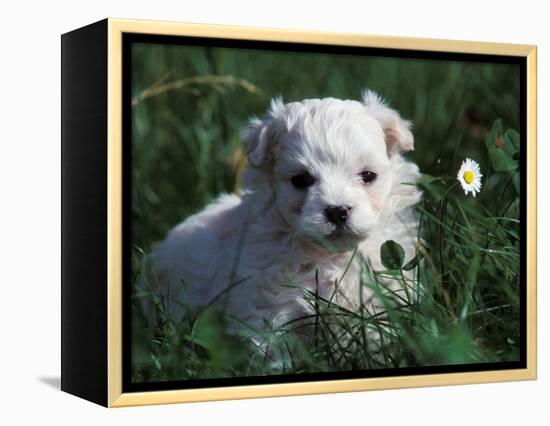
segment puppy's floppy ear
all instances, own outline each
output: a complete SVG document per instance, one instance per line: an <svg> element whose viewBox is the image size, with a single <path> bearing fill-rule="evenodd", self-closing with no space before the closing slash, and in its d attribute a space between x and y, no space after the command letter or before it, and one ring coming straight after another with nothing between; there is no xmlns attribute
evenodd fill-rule
<svg viewBox="0 0 550 426"><path fill-rule="evenodd" d="M403 119L397 111L389 107L385 101L373 91L369 90L363 92L363 101L368 113L379 122L384 132L388 154L392 155L397 152L406 151L412 151L414 148L414 138L411 130L412 124L410 121Z"/></svg>
<svg viewBox="0 0 550 426"><path fill-rule="evenodd" d="M245 145L246 152L249 163L254 167L259 167L268 160L270 145L268 130L271 120L267 119L261 120L255 117L250 120L247 128L242 132L241 137Z"/></svg>
<svg viewBox="0 0 550 426"><path fill-rule="evenodd" d="M267 116L262 120L253 117L249 122L248 127L242 132L241 136L245 145L249 163L254 167L260 167L266 163L271 159L281 127L279 122L284 110L284 105L281 98L277 97L272 100Z"/></svg>

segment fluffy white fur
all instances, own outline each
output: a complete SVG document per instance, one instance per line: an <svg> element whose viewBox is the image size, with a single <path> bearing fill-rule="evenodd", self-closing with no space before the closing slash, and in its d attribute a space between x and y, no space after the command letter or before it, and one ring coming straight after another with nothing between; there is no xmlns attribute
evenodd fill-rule
<svg viewBox="0 0 550 426"><path fill-rule="evenodd" d="M382 269L379 246L386 240L395 240L404 247L407 260L414 256L417 226L412 207L421 197L414 184L419 174L417 166L403 158L401 152L413 150L413 138L409 123L371 91L363 93L362 102L330 98L306 100L284 104L279 98L273 100L264 119L252 119L243 137L248 157L242 194L222 195L213 203L176 226L151 255L153 282L159 292L168 300L172 315L184 315L179 303L201 306L211 303L259 331L280 325L311 310L298 291L287 285L298 285L329 298L349 261L354 248L376 269ZM339 286L334 302L351 309L357 309L361 301L376 307L376 301L366 286L359 286L359 262L355 261ZM338 228L326 218L325 209L334 205L346 205L350 210L345 226ZM308 188L300 191L291 182L291 177L308 172L316 181ZM365 184L360 174L367 170L377 174L375 181ZM324 237L331 247L320 242ZM315 277L317 269L319 286Z"/></svg>

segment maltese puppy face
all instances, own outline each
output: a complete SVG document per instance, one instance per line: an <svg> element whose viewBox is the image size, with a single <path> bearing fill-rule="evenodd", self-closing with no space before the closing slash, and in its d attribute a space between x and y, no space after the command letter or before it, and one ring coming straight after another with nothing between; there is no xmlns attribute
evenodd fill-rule
<svg viewBox="0 0 550 426"><path fill-rule="evenodd" d="M361 104L330 101L306 101L297 105L290 104L296 122L287 132L283 132L279 140L279 151L274 169L276 199L279 210L300 236L324 239L337 246L366 238L370 228L378 222L378 215L391 186L390 162L387 155L383 132L374 120L364 116Z"/></svg>
<svg viewBox="0 0 550 426"><path fill-rule="evenodd" d="M388 107L372 92L366 92L363 102L329 98L307 100L285 104L278 98L273 101L267 118L263 120L253 120L246 136L248 146L249 164L265 177L257 190L266 191L265 186L271 186L273 200L278 212L288 224L297 238L318 241L336 249L348 249L358 242L367 238L370 232L380 221L380 216L393 184L392 162L391 157L406 148L412 149L412 136L409 129L409 123L401 119L397 113Z"/></svg>

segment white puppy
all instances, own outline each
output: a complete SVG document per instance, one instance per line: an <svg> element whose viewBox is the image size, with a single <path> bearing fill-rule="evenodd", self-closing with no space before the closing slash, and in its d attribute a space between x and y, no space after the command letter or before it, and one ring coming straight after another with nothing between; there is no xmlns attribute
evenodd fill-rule
<svg viewBox="0 0 550 426"><path fill-rule="evenodd" d="M153 275L149 282L168 302L172 317L185 315L181 305L202 306L211 304L258 332L280 326L288 321L311 313L312 305L304 300L302 288L354 311L361 303L376 306L372 290L360 284L360 258L368 262L374 270L383 269L380 258L380 245L387 240L397 241L405 250L406 260L414 256L417 226L412 207L421 197L414 184L419 175L417 166L403 159L401 152L413 150L413 138L409 123L371 91L366 91L361 102L331 98L307 100L283 104L281 99L274 99L264 119L252 119L243 137L248 157L242 194L222 195L213 203L175 227L150 257ZM349 264L355 247L359 255Z"/></svg>

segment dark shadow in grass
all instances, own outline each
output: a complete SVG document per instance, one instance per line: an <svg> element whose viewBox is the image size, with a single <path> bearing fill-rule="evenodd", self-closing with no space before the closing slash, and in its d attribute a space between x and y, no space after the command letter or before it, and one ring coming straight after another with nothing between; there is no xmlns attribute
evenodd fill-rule
<svg viewBox="0 0 550 426"><path fill-rule="evenodd" d="M38 380L43 383L57 390L60 390L61 382L61 381L60 377L39 377Z"/></svg>

